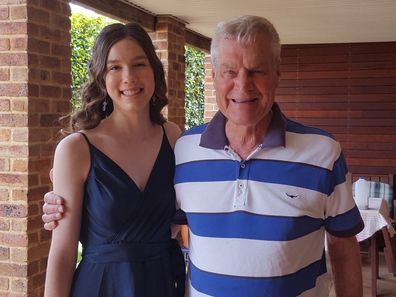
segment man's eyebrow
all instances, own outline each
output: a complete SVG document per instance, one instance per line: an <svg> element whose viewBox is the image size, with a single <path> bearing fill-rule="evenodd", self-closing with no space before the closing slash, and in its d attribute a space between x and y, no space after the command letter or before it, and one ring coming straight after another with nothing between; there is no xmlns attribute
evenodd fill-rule
<svg viewBox="0 0 396 297"><path fill-rule="evenodd" d="M220 64L220 67L229 68L233 68L236 66L234 64L228 63L224 63Z"/></svg>
<svg viewBox="0 0 396 297"><path fill-rule="evenodd" d="M249 66L248 70L267 70L269 68L268 65L258 65L250 67Z"/></svg>

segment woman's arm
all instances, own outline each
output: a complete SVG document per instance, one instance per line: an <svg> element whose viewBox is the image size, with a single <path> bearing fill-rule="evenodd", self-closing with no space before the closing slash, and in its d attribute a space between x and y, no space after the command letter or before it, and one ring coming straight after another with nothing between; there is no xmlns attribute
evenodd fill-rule
<svg viewBox="0 0 396 297"><path fill-rule="evenodd" d="M77 248L79 238L81 218L82 204L84 192L84 185L88 172L90 164L90 158L88 146L82 135L76 134L71 134L60 142L55 151L53 179L54 187L54 192L64 197L66 210L64 218L59 222L59 226L53 231L50 251L48 259L44 297L69 297L72 280L76 264Z"/></svg>

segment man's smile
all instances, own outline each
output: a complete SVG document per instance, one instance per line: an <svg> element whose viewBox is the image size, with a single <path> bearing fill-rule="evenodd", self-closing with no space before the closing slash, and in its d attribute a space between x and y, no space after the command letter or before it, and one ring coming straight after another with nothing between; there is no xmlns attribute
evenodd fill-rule
<svg viewBox="0 0 396 297"><path fill-rule="evenodd" d="M251 103L257 101L257 98L252 98L254 99L231 99L231 101L238 104L242 104Z"/></svg>

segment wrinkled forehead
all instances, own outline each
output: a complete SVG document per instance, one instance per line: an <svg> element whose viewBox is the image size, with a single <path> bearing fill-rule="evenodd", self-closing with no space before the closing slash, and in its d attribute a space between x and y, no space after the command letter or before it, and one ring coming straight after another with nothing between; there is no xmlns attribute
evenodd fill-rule
<svg viewBox="0 0 396 297"><path fill-rule="evenodd" d="M218 45L218 56L219 60L223 60L222 58L226 56L230 57L239 58L267 61L271 60L273 57L273 53L271 45L271 39L267 36L259 36L255 38L245 39L238 39L232 36L226 36L221 39Z"/></svg>
<svg viewBox="0 0 396 297"><path fill-rule="evenodd" d="M269 33L264 32L260 31L261 32L256 32L252 31L254 32L224 32L224 34L221 39L224 40L235 40L235 41L243 46L248 46L253 44L257 42L257 40L262 40L268 43L268 44L272 44L272 39Z"/></svg>

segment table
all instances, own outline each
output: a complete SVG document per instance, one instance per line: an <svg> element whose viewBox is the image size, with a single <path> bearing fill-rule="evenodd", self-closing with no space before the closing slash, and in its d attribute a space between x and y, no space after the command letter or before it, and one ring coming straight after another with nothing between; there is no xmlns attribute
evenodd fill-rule
<svg viewBox="0 0 396 297"><path fill-rule="evenodd" d="M382 233L385 244L385 256L388 268L389 271L396 275L396 266L394 257L392 253L390 239L396 232L392 226L392 222L389 216L390 211L386 202L383 198L379 209L361 209L359 210L365 225L364 229L360 233L355 236L359 242L370 238L369 244L370 248L370 258L372 278L372 296L377 296L378 261L378 249L376 239L376 233Z"/></svg>

